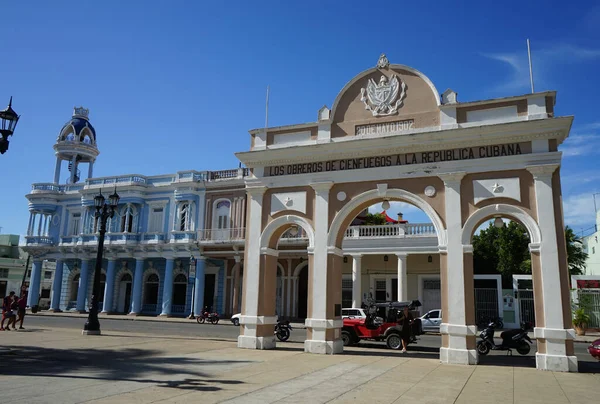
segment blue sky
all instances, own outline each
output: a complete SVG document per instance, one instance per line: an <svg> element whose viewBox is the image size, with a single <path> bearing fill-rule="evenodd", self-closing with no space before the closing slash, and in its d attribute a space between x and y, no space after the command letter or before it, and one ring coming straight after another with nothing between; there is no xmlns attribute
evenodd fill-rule
<svg viewBox="0 0 600 404"><path fill-rule="evenodd" d="M356 74L374 65L380 53L385 52L392 63L409 65L428 75L440 92L450 87L459 93L459 102L520 94L529 92L526 39L531 38L536 91L558 90L556 114L576 116L570 140L560 148L564 151L563 182L565 221L578 231L594 224L592 193L600 191L600 170L596 156L600 143L600 118L596 101L599 93L600 49L600 7L593 2L570 1L567 8L563 2L541 1L517 2L463 1L457 6L452 2L388 2L370 6L358 1L247 2L153 1L35 1L3 3L3 34L1 108L12 94L14 109L22 115L8 152L0 157L0 224L3 233L25 234L28 218L26 195L34 182L52 182L55 162L52 147L63 124L70 118L74 105L90 108L90 118L97 131L100 155L95 166L95 177L134 173L152 175L190 169L203 170L234 168L239 164L233 153L249 149L249 129L264 125L265 86L271 85L269 125L279 125L313 121L322 104L330 106L340 89ZM399 207L410 221L428 221L424 215L408 207Z"/></svg>

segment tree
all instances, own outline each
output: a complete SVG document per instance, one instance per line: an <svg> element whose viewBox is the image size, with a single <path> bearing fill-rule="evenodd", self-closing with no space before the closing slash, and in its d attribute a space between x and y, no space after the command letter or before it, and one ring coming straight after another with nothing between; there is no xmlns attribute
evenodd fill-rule
<svg viewBox="0 0 600 404"><path fill-rule="evenodd" d="M530 240L527 231L524 227L516 222L509 222L508 224L500 228L495 227L492 223L485 229L473 237L474 261L474 273L481 274L499 273L502 275L503 285L508 286L512 284L512 274L526 274L531 273L531 266L524 263L531 258L528 247Z"/></svg>
<svg viewBox="0 0 600 404"><path fill-rule="evenodd" d="M374 213L376 214L368 213L367 214L365 218L365 224L368 225L382 225L386 223L386 220L384 215L380 213Z"/></svg>
<svg viewBox="0 0 600 404"><path fill-rule="evenodd" d="M587 253L583 251L583 245L582 240L578 238L570 227L566 225L565 232L568 264L569 268L570 275L582 275L585 271L586 265L586 261L588 257Z"/></svg>
<svg viewBox="0 0 600 404"><path fill-rule="evenodd" d="M513 274L531 274L531 256L529 250L530 239L527 230L521 225L515 222L510 222L501 228L496 228L492 223L477 235L473 236L473 248L474 274L480 274L501 273L504 287L511 287ZM582 274L585 268L585 262L588 256L583 250L581 240L577 238L572 229L566 226L565 231L569 271L571 275Z"/></svg>

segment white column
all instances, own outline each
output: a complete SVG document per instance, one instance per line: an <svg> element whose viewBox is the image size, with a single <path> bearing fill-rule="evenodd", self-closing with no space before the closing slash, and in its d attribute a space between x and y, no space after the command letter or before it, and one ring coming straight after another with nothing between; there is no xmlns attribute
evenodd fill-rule
<svg viewBox="0 0 600 404"><path fill-rule="evenodd" d="M352 269L352 307L358 308L361 307L362 301L362 287L361 283L362 277L362 254L356 254L351 256L353 260Z"/></svg>
<svg viewBox="0 0 600 404"><path fill-rule="evenodd" d="M74 179L76 175L77 167L77 160L76 162L77 155L74 155L71 161L72 164L70 176L70 183L74 183L75 182Z"/></svg>
<svg viewBox="0 0 600 404"><path fill-rule="evenodd" d="M398 301L408 301L407 274L407 254L397 254L398 262L397 272L398 278L397 284L398 292Z"/></svg>
<svg viewBox="0 0 600 404"><path fill-rule="evenodd" d="M329 221L329 195L333 182L324 182L310 185L315 190L314 217L318 219L314 221L314 234L313 267L309 269L309 280L312 291L312 296L311 312L305 322L307 328L311 329L311 339L305 340L304 347L305 352L324 354L334 354L343 352L343 344L340 338L340 330L343 321L328 317L327 308L334 304L328 296L329 270L328 266L329 254L327 241ZM343 253L337 249L334 253L340 257ZM333 336L328 336L327 330L334 330ZM340 288L341 284L334 286Z"/></svg>
<svg viewBox="0 0 600 404"><path fill-rule="evenodd" d="M90 161L88 167L88 179L93 177L93 171L94 161Z"/></svg>
<svg viewBox="0 0 600 404"><path fill-rule="evenodd" d="M244 285L242 297L244 302L240 323L243 328L243 334L238 337L238 348L263 349L271 349L275 347L275 342L273 334L266 336L262 334L258 334L258 323L265 325L276 324L277 319L275 316L259 318L259 302L260 298L259 294L261 278L261 259L260 242L262 230L262 213L263 207L262 203L266 187L247 187L247 193L250 199L250 221L246 241L246 259L244 263Z"/></svg>
<svg viewBox="0 0 600 404"><path fill-rule="evenodd" d="M242 216L241 226L242 228L246 227L246 197L242 198L242 213L241 218Z"/></svg>
<svg viewBox="0 0 600 404"><path fill-rule="evenodd" d="M44 219L44 217L42 213L38 214L40 215L38 226L37 236L41 236L42 234L42 226Z"/></svg>
<svg viewBox="0 0 600 404"><path fill-rule="evenodd" d="M439 176L445 183L445 205L447 232L446 267L447 290L442 291L442 298L447 301L448 312L446 316L447 322L440 325L440 333L448 335L448 346L440 348L440 359L442 363L463 364L477 364L477 351L467 349L467 336L476 336L476 326L466 324L466 318L463 246L462 240L461 199L460 189L461 181L465 174L464 172L440 174Z"/></svg>
<svg viewBox="0 0 600 404"><path fill-rule="evenodd" d="M536 327L534 331L536 338L541 338L546 340L546 353L536 353L536 365L538 369L557 371L569 371L576 372L578 368L577 356L567 356L566 349L566 340L574 339L575 334L573 329L567 329L563 319L563 305L570 305L570 302L562 302L561 285L555 212L552 181L552 177L559 165L543 165L539 166L526 167L534 176L536 210L542 239L539 248L541 271L541 278L539 282L542 288L544 321L544 327Z"/></svg>
<svg viewBox="0 0 600 404"><path fill-rule="evenodd" d="M293 317L297 317L297 313L298 289L298 277L294 276L292 279L293 292L292 307L292 315Z"/></svg>
<svg viewBox="0 0 600 404"><path fill-rule="evenodd" d="M57 157L56 166L55 168L54 183L57 184L59 183L60 179L61 164L62 160L61 161L60 157Z"/></svg>
<svg viewBox="0 0 600 404"><path fill-rule="evenodd" d="M30 236L33 234L33 224L35 213L31 212L30 213L29 223L28 226L27 235Z"/></svg>

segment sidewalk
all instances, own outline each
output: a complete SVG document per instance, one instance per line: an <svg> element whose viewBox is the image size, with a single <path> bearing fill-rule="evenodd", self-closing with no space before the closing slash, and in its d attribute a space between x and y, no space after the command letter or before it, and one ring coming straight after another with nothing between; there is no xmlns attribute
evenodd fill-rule
<svg viewBox="0 0 600 404"><path fill-rule="evenodd" d="M122 315L113 315L99 314L99 317L109 319L131 321L143 321L164 322L185 323L189 323L196 320L180 317L148 316L142 315L138 316ZM87 318L89 314L84 314L72 312L62 312L58 313L43 311L34 314L28 313L28 315L37 316L77 317L82 318ZM594 331L588 331L585 336L576 336L574 342L589 343L600 338L600 332ZM306 329L305 325L302 323L291 323L292 329ZM229 318L221 318L218 324L233 325ZM499 339L501 331L495 331L495 337ZM535 339L532 331L529 335L531 339Z"/></svg>
<svg viewBox="0 0 600 404"><path fill-rule="evenodd" d="M302 344L286 343L268 351L237 349L234 342L203 339L109 332L99 336L82 336L79 330L40 328L2 334L3 345L9 352L0 353L0 386L3 402L50 403L217 403L315 403L481 403L496 402L519 403L596 403L600 374L546 373L532 368L531 358L522 368L514 366L520 358L496 357L503 361L499 365L457 366L440 364L436 352L412 351L406 354L383 349L350 348L342 355L317 355L303 353Z"/></svg>

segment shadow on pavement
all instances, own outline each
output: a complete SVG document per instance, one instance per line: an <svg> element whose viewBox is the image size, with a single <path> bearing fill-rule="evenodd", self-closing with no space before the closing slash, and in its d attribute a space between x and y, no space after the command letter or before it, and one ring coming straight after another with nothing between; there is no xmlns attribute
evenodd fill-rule
<svg viewBox="0 0 600 404"><path fill-rule="evenodd" d="M237 339L229 338L220 338L202 337L203 336L196 337L181 337L164 335L160 336L144 335L140 335L116 334L112 333L110 334L104 334L101 336L106 337L133 338L140 339L160 339L177 340L200 341L198 340L205 341L228 342L237 342Z"/></svg>
<svg viewBox="0 0 600 404"><path fill-rule="evenodd" d="M210 360L186 357L170 357L160 356L165 352L143 349L127 349L123 350L103 349L71 349L67 350L29 346L5 346L1 353L2 365L0 369L0 375L52 377L75 379L124 381L153 384L163 387L201 391L214 391L222 389L218 384L227 385L245 383L238 380L213 380L207 373L194 370L200 368L209 372L211 366L229 365L253 363L250 361Z"/></svg>

